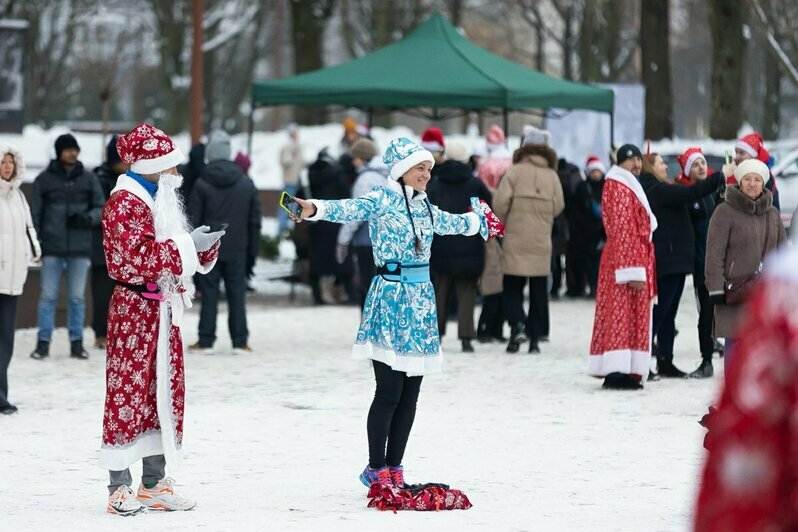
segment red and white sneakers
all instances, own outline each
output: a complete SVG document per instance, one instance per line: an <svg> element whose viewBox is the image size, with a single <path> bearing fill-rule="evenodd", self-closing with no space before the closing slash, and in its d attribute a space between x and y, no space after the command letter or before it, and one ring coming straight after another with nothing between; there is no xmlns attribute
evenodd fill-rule
<svg viewBox="0 0 798 532"><path fill-rule="evenodd" d="M150 510L171 511L184 511L193 509L196 505L195 501L187 499L175 494L173 488L174 480L170 478L165 478L160 481L152 488L147 488L143 485L139 486L137 497L140 502Z"/></svg>
<svg viewBox="0 0 798 532"><path fill-rule="evenodd" d="M107 512L115 515L130 516L138 514L143 512L146 513L147 509L136 497L131 488L123 484L117 488L109 497Z"/></svg>

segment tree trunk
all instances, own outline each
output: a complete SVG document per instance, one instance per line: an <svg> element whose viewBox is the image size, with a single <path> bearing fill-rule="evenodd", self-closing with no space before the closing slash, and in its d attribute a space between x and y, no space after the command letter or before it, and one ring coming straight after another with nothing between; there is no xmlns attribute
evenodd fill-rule
<svg viewBox="0 0 798 532"><path fill-rule="evenodd" d="M640 34L642 73L642 80L646 90L645 104L646 116L646 137L650 139L670 138L673 134L672 102L670 72L669 43L669 0L642 0Z"/></svg>
<svg viewBox="0 0 798 532"><path fill-rule="evenodd" d="M292 21L291 29L294 52L294 70L295 74L312 71L323 67L323 39L325 27L334 6L334 0L292 0L290 4ZM305 106L298 106L295 115L298 123L307 125L325 123L327 119L327 111L325 107Z"/></svg>
<svg viewBox="0 0 798 532"><path fill-rule="evenodd" d="M600 62L596 60L596 55L593 50L597 47L596 37L598 33L595 28L597 15L596 8L596 0L586 0L584 5L578 44L577 47L579 59L580 71L580 80L583 82L596 81L600 79L601 71L601 66Z"/></svg>
<svg viewBox="0 0 798 532"><path fill-rule="evenodd" d="M765 63L765 96L762 126L760 129L762 135L765 140L774 140L778 138L780 131L780 115L779 111L781 102L781 86L782 74L779 62L768 53Z"/></svg>
<svg viewBox="0 0 798 532"><path fill-rule="evenodd" d="M712 58L710 137L721 139L735 138L744 118L742 111L743 94L742 87L746 42L743 36L743 22L748 11L745 2L729 2L725 0L710 0L709 4L710 16L710 27L713 45Z"/></svg>

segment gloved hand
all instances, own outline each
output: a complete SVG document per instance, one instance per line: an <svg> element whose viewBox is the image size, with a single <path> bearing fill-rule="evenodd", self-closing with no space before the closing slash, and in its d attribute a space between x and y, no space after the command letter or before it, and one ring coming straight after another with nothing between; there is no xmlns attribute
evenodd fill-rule
<svg viewBox="0 0 798 532"><path fill-rule="evenodd" d="M193 230L190 235L197 251L200 252L208 251L222 236L226 234L225 231L209 232L211 227L203 225Z"/></svg>
<svg viewBox="0 0 798 532"><path fill-rule="evenodd" d="M335 252L336 260L338 264L342 264L345 262L349 252L349 246L340 244L337 244Z"/></svg>
<svg viewBox="0 0 798 532"><path fill-rule="evenodd" d="M91 229L93 225L93 220L88 212L81 212L79 213L74 213L68 216L67 221L67 226L71 228L78 229Z"/></svg>
<svg viewBox="0 0 798 532"><path fill-rule="evenodd" d="M487 238L503 237L505 233L505 225L495 214L485 200L472 197L471 199L472 209L474 212L481 213L484 217L487 228Z"/></svg>

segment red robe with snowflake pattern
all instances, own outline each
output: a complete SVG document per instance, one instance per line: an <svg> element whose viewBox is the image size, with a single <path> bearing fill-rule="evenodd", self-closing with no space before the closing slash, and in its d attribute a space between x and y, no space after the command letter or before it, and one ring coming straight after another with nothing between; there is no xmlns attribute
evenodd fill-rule
<svg viewBox="0 0 798 532"><path fill-rule="evenodd" d="M651 329L653 301L656 296L655 258L652 237L656 222L642 188L632 174L614 165L607 174L602 196L602 217L607 237L600 264L594 323L590 352L588 374L599 377L615 372L637 375L644 381L648 376L651 352ZM631 281L641 281L646 284L643 290L634 289L627 284Z"/></svg>
<svg viewBox="0 0 798 532"><path fill-rule="evenodd" d="M142 298L140 294L118 284L114 289L109 308L106 371L106 392L100 460L103 467L110 470L123 470L142 457L164 454L172 471L179 466L182 440L185 393L183 350L179 324L175 324L175 316L182 317L182 308L173 308L191 302L187 301L166 302ZM156 238L153 215L154 200L135 179L122 175L107 202L102 215L103 244L109 276L114 280L134 285L156 282L164 272L179 276L210 272L218 256L219 243L206 252L197 253L189 235L183 232L168 239Z"/></svg>
<svg viewBox="0 0 798 532"><path fill-rule="evenodd" d="M737 532L786 531L798 530L798 249L790 248L766 263L764 280L749 299L732 358L728 361L724 387L716 411L709 420L706 446L709 451L698 496L695 526L697 532L733 531Z"/></svg>

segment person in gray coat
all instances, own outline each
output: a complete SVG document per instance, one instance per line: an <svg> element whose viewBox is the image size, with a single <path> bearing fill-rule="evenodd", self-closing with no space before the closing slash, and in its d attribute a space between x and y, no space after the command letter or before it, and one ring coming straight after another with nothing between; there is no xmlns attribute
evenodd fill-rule
<svg viewBox="0 0 798 532"><path fill-rule="evenodd" d="M224 131L218 130L211 133L206 151L208 163L195 184L188 202L187 212L193 226L209 225L213 231L222 224L229 224L222 239L218 261L209 274L197 277L197 286L201 293L201 306L198 341L188 349L210 351L216 339L216 323L220 281L224 280L228 309L228 325L234 351L251 352L252 348L248 344L248 335L245 300L247 264L249 257L257 257L260 245L261 210L258 191L253 182L231 158L230 137Z"/></svg>
<svg viewBox="0 0 798 532"><path fill-rule="evenodd" d="M31 206L33 222L41 243L42 252L41 283L41 295L39 300L37 345L30 357L40 360L48 358L50 342L55 323L56 304L62 273L66 271L67 297L67 326L69 334L71 357L78 359L87 359L88 355L83 348L83 329L85 317L85 304L84 297L92 249L92 229L99 226L105 198L97 177L85 168L78 159L80 148L75 138L68 133L58 137L55 142L56 157L43 172L38 175L33 184Z"/></svg>
<svg viewBox="0 0 798 532"><path fill-rule="evenodd" d="M733 357L743 306L734 304L726 298L725 288L730 280L745 277L760 271L765 256L786 241L786 234L779 213L772 204L772 195L765 186L771 175L766 165L757 159L747 159L733 169L724 167L724 174L732 172L738 185L728 185L726 189L725 202L716 208L709 224L705 267L706 285L710 299L714 304L714 319L713 334L715 338L725 337L724 365L727 369Z"/></svg>

